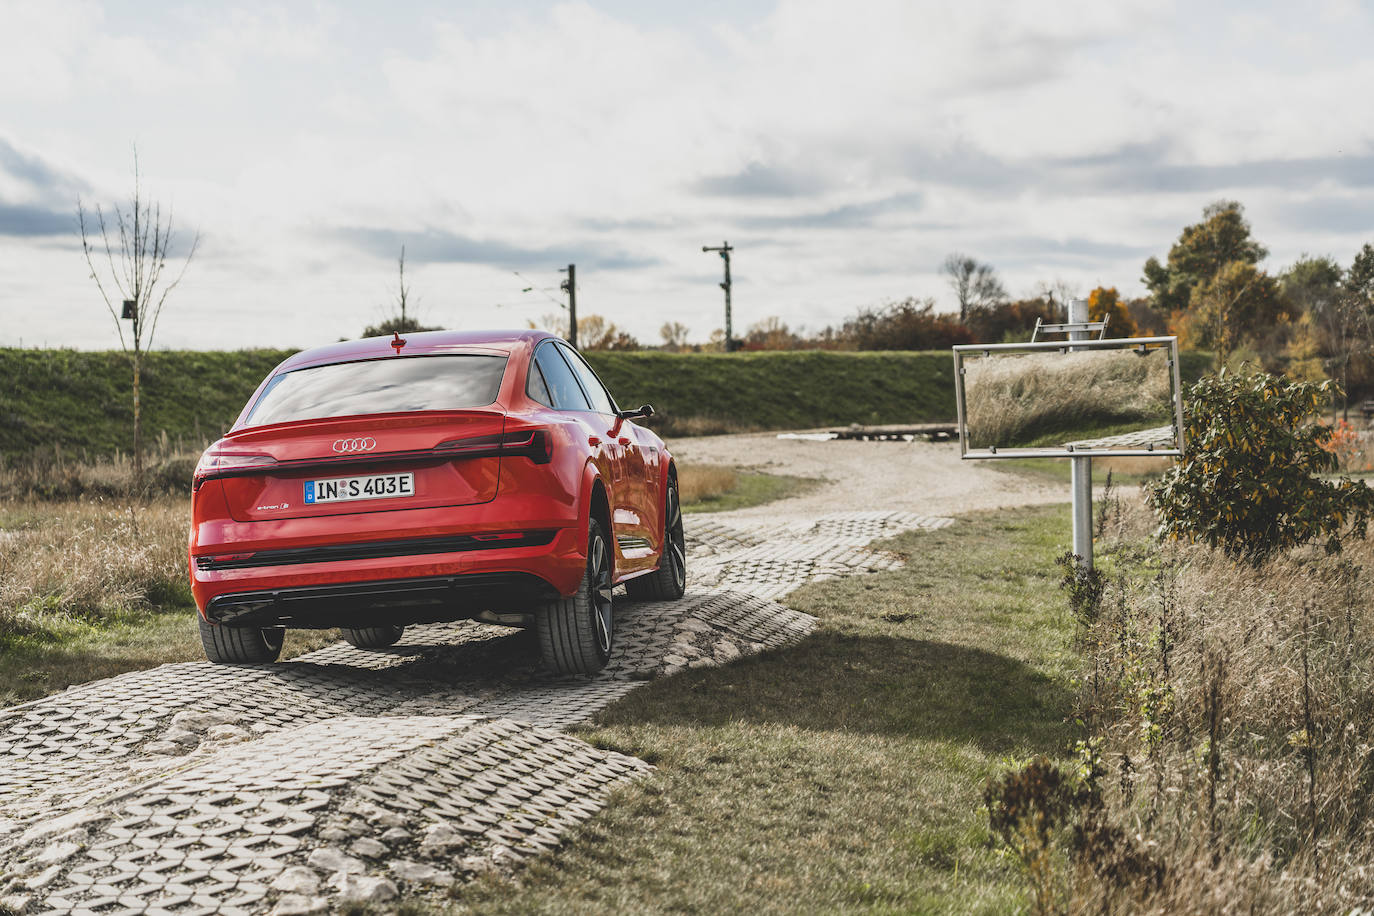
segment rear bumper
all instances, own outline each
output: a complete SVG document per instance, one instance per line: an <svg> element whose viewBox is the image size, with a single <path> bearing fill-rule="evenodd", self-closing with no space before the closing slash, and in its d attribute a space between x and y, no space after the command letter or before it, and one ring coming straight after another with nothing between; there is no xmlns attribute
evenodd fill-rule
<svg viewBox="0 0 1374 916"><path fill-rule="evenodd" d="M205 619L211 623L309 628L437 622L471 617L482 611L530 611L546 600L576 592L586 569L585 548L576 528L535 528L534 536L506 542L474 540L485 533L344 543L306 548L271 548L249 554L238 544L192 554L189 570L193 596Z"/></svg>
<svg viewBox="0 0 1374 916"><path fill-rule="evenodd" d="M234 626L310 628L354 627L438 622L464 617L477 610L527 610L559 595L549 582L525 572L487 572L456 575L224 593L211 599L205 607L205 618L212 623Z"/></svg>

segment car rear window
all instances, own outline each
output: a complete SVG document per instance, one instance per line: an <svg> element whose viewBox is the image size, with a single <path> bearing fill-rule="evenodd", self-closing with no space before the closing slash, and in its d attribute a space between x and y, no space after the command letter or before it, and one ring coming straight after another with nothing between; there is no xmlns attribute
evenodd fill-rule
<svg viewBox="0 0 1374 916"><path fill-rule="evenodd" d="M408 357L331 364L290 371L275 377L252 407L244 426L256 426L310 419L384 413L473 408L488 405L496 399L507 361L505 356L464 354Z"/></svg>

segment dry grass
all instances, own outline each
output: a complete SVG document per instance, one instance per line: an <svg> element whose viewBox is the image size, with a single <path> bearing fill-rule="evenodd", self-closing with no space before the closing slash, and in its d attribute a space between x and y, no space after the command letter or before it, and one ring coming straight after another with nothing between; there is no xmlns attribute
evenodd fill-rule
<svg viewBox="0 0 1374 916"><path fill-rule="evenodd" d="M1143 429L1169 421L1171 378L1166 351L1156 349L1144 358L1130 351L1105 351L1072 353L1029 353L966 360L966 410L971 448L1027 446L1037 443L1048 433L1073 431L1071 438L1087 438L1105 433L1110 426L1126 424Z"/></svg>
<svg viewBox="0 0 1374 916"><path fill-rule="evenodd" d="M1152 547L1145 537L1154 519L1134 502L1109 521L1109 563L1147 572L1111 581L1097 625L1083 635L1086 657L1078 712L1101 742L1103 792L1109 819L1125 830L1125 841L1081 855L1074 884L1074 911L1158 912L1344 912L1374 897L1374 610L1367 599L1374 582L1374 545L1362 541L1337 558L1302 549L1257 567L1236 563L1220 552L1194 546ZM1146 852L1165 875L1158 887L1131 881L1121 866L1127 845Z"/></svg>
<svg viewBox="0 0 1374 916"><path fill-rule="evenodd" d="M649 423L659 435L665 437L686 437L731 434L753 432L765 427L728 417L713 415L662 415Z"/></svg>
<svg viewBox="0 0 1374 916"><path fill-rule="evenodd" d="M160 441L154 442L144 460L144 477L142 491L138 489L132 458L124 453L88 460L64 453L60 447L49 450L37 450L21 458L0 456L0 500L72 500L82 498L131 499L137 497L179 495L189 499L192 473L201 452L177 448L164 434Z"/></svg>
<svg viewBox="0 0 1374 916"><path fill-rule="evenodd" d="M739 481L739 472L733 467L721 465L697 464L684 463L679 466L679 493L683 504L697 504L720 496L735 489Z"/></svg>

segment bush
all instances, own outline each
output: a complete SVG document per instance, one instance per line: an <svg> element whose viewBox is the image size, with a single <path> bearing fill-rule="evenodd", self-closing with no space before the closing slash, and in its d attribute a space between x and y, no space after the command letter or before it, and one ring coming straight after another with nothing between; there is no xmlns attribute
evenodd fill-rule
<svg viewBox="0 0 1374 916"><path fill-rule="evenodd" d="M1333 430L1314 421L1321 410L1340 391L1334 382L1289 382L1264 373L1237 375L1223 372L1202 379L1189 389L1185 410L1186 458L1149 489L1149 501L1161 520L1160 534L1221 547L1230 556L1258 560L1273 552L1324 538L1329 552L1339 551L1343 538L1364 536L1374 505L1374 493L1363 483L1344 478L1330 483L1316 475L1336 469L1336 455L1326 447Z"/></svg>

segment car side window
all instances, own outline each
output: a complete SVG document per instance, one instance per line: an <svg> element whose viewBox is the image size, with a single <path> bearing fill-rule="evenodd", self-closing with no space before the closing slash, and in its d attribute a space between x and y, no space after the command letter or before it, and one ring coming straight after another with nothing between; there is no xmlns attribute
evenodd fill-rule
<svg viewBox="0 0 1374 916"><path fill-rule="evenodd" d="M555 408L567 410L587 410L591 408L574 373L552 344L545 344L538 349L535 359Z"/></svg>
<svg viewBox="0 0 1374 916"><path fill-rule="evenodd" d="M545 406L550 407L554 406L549 390L538 364L537 359L532 359L528 373L527 386L527 395L532 399Z"/></svg>
<svg viewBox="0 0 1374 916"><path fill-rule="evenodd" d="M605 414L612 415L616 414L616 408L612 399L593 371L576 351L564 346L558 346L559 351L567 360L581 381L582 386L591 402L593 409Z"/></svg>

